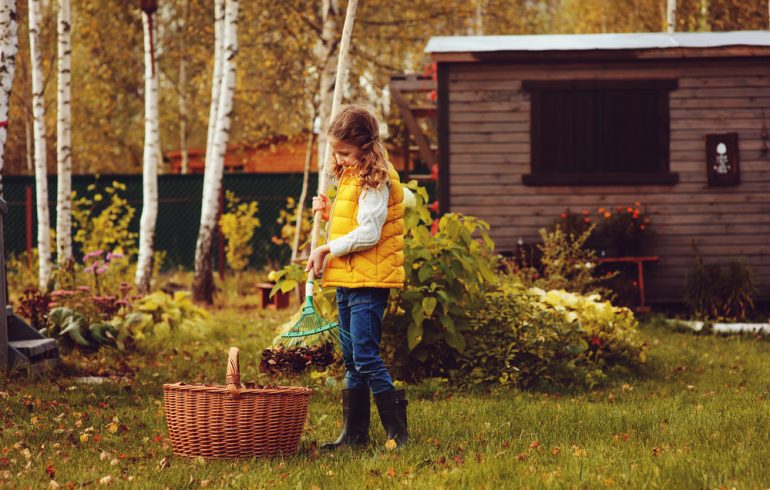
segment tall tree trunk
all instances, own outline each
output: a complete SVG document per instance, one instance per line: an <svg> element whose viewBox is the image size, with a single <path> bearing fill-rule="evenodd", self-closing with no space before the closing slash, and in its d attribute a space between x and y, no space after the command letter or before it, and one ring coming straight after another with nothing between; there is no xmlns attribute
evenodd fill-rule
<svg viewBox="0 0 770 490"><path fill-rule="evenodd" d="M155 46L157 37L152 14L143 11L145 74L145 132L143 162L143 207L140 221L139 254L135 280L138 290L145 292L149 291L152 276L155 230L158 207L158 200L157 177L159 153L158 102L158 72L155 66Z"/></svg>
<svg viewBox="0 0 770 490"><path fill-rule="evenodd" d="M321 39L322 45L321 59L325 60L321 70L319 96L319 115L320 125L318 137L318 146L317 164L320 173L325 162L326 136L326 130L331 118L330 118L335 88L337 58L335 55L338 37L338 23L339 9L337 0L322 0L322 18L323 22ZM318 193L326 191L319 186Z"/></svg>
<svg viewBox="0 0 770 490"><path fill-rule="evenodd" d="M709 18L709 0L700 0L699 30L702 31L710 31ZM770 6L770 0L769 3Z"/></svg>
<svg viewBox="0 0 770 490"><path fill-rule="evenodd" d="M358 0L349 0L341 38L338 58L336 78L331 111L330 119L336 115L340 107L344 84L347 75L348 63L348 53L358 4ZM327 138L325 146L323 165L319 162L319 190L325 190L326 185L327 167L328 163L331 159L332 149ZM320 229L321 215L321 211L315 213L312 233L311 238L311 249L315 248L317 243Z"/></svg>
<svg viewBox="0 0 770 490"><path fill-rule="evenodd" d="M225 7L224 32L224 56L222 68L222 77L219 95L213 146L209 153L210 157L205 169L200 229L196 247L193 295L195 300L213 303L212 251L215 227L221 187L225 156L230 128L233 97L236 79L236 58L238 50L237 39L237 23L239 4L238 0L227 0Z"/></svg>
<svg viewBox="0 0 770 490"><path fill-rule="evenodd" d="M44 88L42 77L41 55L39 46L40 12L40 0L29 0L29 27L32 82L34 146L36 189L36 199L38 226L39 283L41 289L45 289L50 278L51 268L50 223L48 199L46 150L45 111L43 96Z"/></svg>
<svg viewBox="0 0 770 490"><path fill-rule="evenodd" d="M26 157L27 171L31 176L34 172L34 156L32 146L32 130L30 120L28 115L25 110L24 124L25 122L25 143Z"/></svg>
<svg viewBox="0 0 770 490"><path fill-rule="evenodd" d="M71 233L71 175L72 171L71 150L71 86L70 82L71 70L71 35L70 0L59 0L58 27L58 71L57 94L57 222L56 229L57 251L57 259L60 264L72 258Z"/></svg>
<svg viewBox="0 0 770 490"><path fill-rule="evenodd" d="M212 89L206 147L205 166L207 166L211 160L211 154L214 138L221 85L224 55L224 34L225 0L215 0L215 38L214 63L212 81Z"/></svg>
<svg viewBox="0 0 770 490"><path fill-rule="evenodd" d="M181 174L187 174L189 170L189 159L187 147L187 119L188 115L187 104L186 69L186 41L185 36L188 23L189 5L189 0L183 0L180 34L180 55L179 72L178 93L180 132Z"/></svg>
<svg viewBox="0 0 770 490"><path fill-rule="evenodd" d="M667 32L672 33L676 31L676 18L677 0L667 0L667 19L666 17L667 25Z"/></svg>
<svg viewBox="0 0 770 490"><path fill-rule="evenodd" d="M4 149L8 133L7 129L9 108L18 48L18 27L16 17L16 0L0 0L0 198L3 194L2 181L4 166Z"/></svg>

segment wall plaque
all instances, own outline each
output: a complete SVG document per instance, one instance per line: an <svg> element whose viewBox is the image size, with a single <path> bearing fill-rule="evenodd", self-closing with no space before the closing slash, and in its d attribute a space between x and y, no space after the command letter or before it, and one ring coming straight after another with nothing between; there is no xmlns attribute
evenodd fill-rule
<svg viewBox="0 0 770 490"><path fill-rule="evenodd" d="M738 133L706 134L706 148L707 166L708 186L737 185L740 181L739 162Z"/></svg>

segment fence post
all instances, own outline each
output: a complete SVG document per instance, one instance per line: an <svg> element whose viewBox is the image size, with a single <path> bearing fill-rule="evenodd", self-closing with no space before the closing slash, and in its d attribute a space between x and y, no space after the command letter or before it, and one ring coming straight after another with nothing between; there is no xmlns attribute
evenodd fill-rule
<svg viewBox="0 0 770 490"><path fill-rule="evenodd" d="M7 312L6 299L7 291L4 248L4 233L3 229L4 219L7 209L7 203L0 197L0 371L7 372L9 367L8 363L9 353L7 323Z"/></svg>
<svg viewBox="0 0 770 490"><path fill-rule="evenodd" d="M33 237L32 233L33 227L32 219L33 219L32 187L28 185L26 187L26 199L25 203L26 217L26 251L27 265L30 270L32 267L32 259Z"/></svg>

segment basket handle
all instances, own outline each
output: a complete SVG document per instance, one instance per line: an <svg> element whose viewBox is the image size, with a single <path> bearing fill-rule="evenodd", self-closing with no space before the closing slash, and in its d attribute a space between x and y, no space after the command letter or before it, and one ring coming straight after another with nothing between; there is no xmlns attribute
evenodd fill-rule
<svg viewBox="0 0 770 490"><path fill-rule="evenodd" d="M240 396L239 388L240 384L239 357L239 349L236 347L231 347L228 354L228 362L226 376L226 388L230 390L231 395L233 399L238 399Z"/></svg>

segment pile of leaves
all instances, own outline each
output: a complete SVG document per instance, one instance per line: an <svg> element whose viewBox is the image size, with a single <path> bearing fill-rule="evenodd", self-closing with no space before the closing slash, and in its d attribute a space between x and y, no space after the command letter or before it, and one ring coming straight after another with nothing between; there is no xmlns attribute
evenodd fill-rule
<svg viewBox="0 0 770 490"><path fill-rule="evenodd" d="M262 359L259 366L260 371L271 376L280 375L298 375L303 373L309 367L324 368L330 365L335 361L334 346L332 343L325 343L321 345L306 347L301 346L288 348L281 346L265 349L262 353Z"/></svg>

